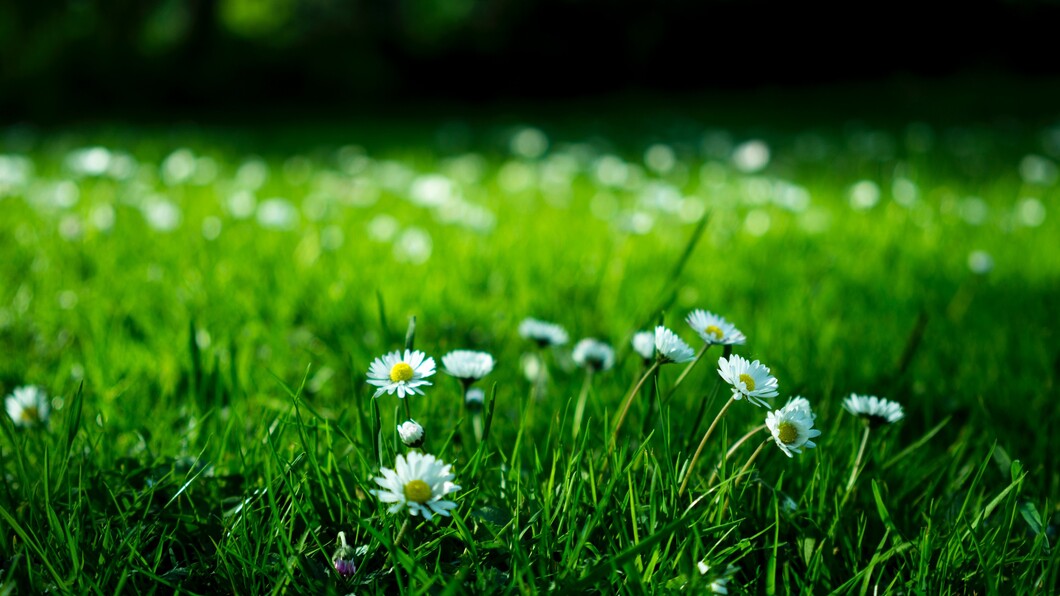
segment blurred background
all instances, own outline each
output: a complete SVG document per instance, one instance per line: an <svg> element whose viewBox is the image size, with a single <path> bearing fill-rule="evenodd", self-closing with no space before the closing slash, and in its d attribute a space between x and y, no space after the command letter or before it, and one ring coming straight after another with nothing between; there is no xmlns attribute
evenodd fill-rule
<svg viewBox="0 0 1060 596"><path fill-rule="evenodd" d="M998 102L1012 110L1045 109L1056 100L1055 24L1060 21L1060 2L1053 0L983 0L935 6L907 0L855 4L677 0L661 3L606 0L102 0L3 0L0 11L0 122L66 122L83 118L132 118L166 114L237 116L290 109L303 116L308 108L348 113L361 109L386 110L428 105L564 100L651 94L709 97L725 92L794 90L885 81L887 93L866 92L867 102L887 111L938 97L926 80L955 79L961 82L936 111L943 114L971 103ZM821 97L809 96L798 107L820 106Z"/></svg>

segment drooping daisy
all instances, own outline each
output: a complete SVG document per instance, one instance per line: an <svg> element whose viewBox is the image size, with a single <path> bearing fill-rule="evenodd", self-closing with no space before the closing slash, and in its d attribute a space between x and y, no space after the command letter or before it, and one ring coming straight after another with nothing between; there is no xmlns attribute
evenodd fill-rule
<svg viewBox="0 0 1060 596"><path fill-rule="evenodd" d="M904 411L901 405L896 402L887 399L874 396L867 396L853 393L843 400L843 406L849 412L866 420L874 426L893 423L897 422L904 418Z"/></svg>
<svg viewBox="0 0 1060 596"><path fill-rule="evenodd" d="M355 549L347 544L346 538L344 532L339 531L338 535L339 545L332 557L332 562L335 569L340 576L347 577L354 575L356 571L356 567L354 559L355 553Z"/></svg>
<svg viewBox="0 0 1060 596"><path fill-rule="evenodd" d="M493 369L495 361L491 354L479 351L463 350L455 350L442 357L444 371L449 375L459 379L467 386L489 374Z"/></svg>
<svg viewBox="0 0 1060 596"><path fill-rule="evenodd" d="M735 345L744 344L747 338L732 324L722 317L711 312L700 309L696 309L687 316L686 321L701 338L708 344Z"/></svg>
<svg viewBox="0 0 1060 596"><path fill-rule="evenodd" d="M613 367L615 355L613 348L607 344L592 338L586 338L579 341L575 346L572 352L572 358L576 364L584 368L590 368L595 371L603 371L608 370Z"/></svg>
<svg viewBox="0 0 1060 596"><path fill-rule="evenodd" d="M655 357L655 339L654 332L650 331L642 331L636 333L632 339L632 346L635 352L641 356L646 361L653 361Z"/></svg>
<svg viewBox="0 0 1060 596"><path fill-rule="evenodd" d="M796 453L801 453L803 447L812 448L817 447L811 439L821 435L820 431L813 428L814 417L807 400L802 397L792 401L782 409L767 413L766 424L777 444L790 459Z"/></svg>
<svg viewBox="0 0 1060 596"><path fill-rule="evenodd" d="M567 331L560 325L532 318L526 318L520 323L518 331L521 337L535 342L542 347L563 345L567 343L569 339Z"/></svg>
<svg viewBox="0 0 1060 596"><path fill-rule="evenodd" d="M666 363L682 363L690 361L694 358L695 354L692 348L690 347L679 337L675 333L664 326L656 326L654 333L655 347L657 355L661 362Z"/></svg>
<svg viewBox="0 0 1060 596"><path fill-rule="evenodd" d="M718 360L720 376L732 386L733 398L737 400L746 397L751 403L764 407L769 407L763 398L772 398L779 394L777 390L778 384L777 379L770 374L770 369L762 364L757 360L750 362L738 355L734 354L727 359L723 357Z"/></svg>
<svg viewBox="0 0 1060 596"><path fill-rule="evenodd" d="M433 358L426 356L422 351L415 351L405 350L403 356L400 351L392 351L381 358L377 358L371 363L367 383L379 387L373 397L378 397L384 393L391 394L397 393L399 398L414 394L424 395L421 386L432 384L424 379L435 373L435 363Z"/></svg>
<svg viewBox="0 0 1060 596"><path fill-rule="evenodd" d="M47 396L43 390L35 386L29 386L18 387L5 400L6 412L17 426L28 427L46 424L50 414L50 408Z"/></svg>
<svg viewBox="0 0 1060 596"><path fill-rule="evenodd" d="M422 446L424 437L424 430L422 426L414 420L410 419L398 425L397 430L400 438L406 446L416 448Z"/></svg>
<svg viewBox="0 0 1060 596"><path fill-rule="evenodd" d="M381 468L382 476L374 479L383 489L370 491L384 503L391 503L388 512L395 513L406 507L411 515L421 515L428 520L434 515L450 516L449 511L456 507L456 503L442 498L462 488L451 481L456 477L451 473L451 466L437 459L433 455L411 452L404 456L398 454L394 471L388 468Z"/></svg>

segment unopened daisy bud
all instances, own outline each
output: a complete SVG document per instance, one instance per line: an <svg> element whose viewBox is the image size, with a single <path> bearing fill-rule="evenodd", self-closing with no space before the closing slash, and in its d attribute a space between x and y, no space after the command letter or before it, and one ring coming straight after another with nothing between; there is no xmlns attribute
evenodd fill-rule
<svg viewBox="0 0 1060 596"><path fill-rule="evenodd" d="M475 410L480 409L484 406L485 396L485 392L479 388L470 388L465 395L465 405L470 410Z"/></svg>
<svg viewBox="0 0 1060 596"><path fill-rule="evenodd" d="M422 446L424 437L424 428L414 420L410 419L397 426L398 433L403 443L408 447L415 448Z"/></svg>
<svg viewBox="0 0 1060 596"><path fill-rule="evenodd" d="M332 557L332 562L335 569L341 576L346 577L352 576L356 571L356 567L354 561L355 549L351 547L347 544L344 532L338 532L338 539L340 544Z"/></svg>

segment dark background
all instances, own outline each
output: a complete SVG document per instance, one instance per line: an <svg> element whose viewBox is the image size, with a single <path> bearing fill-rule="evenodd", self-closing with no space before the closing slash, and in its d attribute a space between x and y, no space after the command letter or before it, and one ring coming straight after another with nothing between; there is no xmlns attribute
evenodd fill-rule
<svg viewBox="0 0 1060 596"><path fill-rule="evenodd" d="M609 0L380 0L0 0L0 121L67 121L79 118L179 113L250 113L280 109L348 110L360 106L381 109L446 101L463 106L509 101L568 100L641 93L688 97L766 89L793 90L870 81L894 81L914 95L924 82L952 77L992 81L968 92L1018 105L1022 98L1005 97L1027 81L1051 83L1060 72L1056 31L1060 21L1060 1L1022 1L818 3L706 0L639 1ZM1054 98L1038 96L1025 99L1047 105ZM1007 81L1021 82L1007 90Z"/></svg>

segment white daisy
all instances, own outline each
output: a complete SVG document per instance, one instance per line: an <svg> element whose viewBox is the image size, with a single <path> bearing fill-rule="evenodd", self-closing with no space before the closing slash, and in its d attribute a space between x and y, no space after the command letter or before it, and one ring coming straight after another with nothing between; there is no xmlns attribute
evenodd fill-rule
<svg viewBox="0 0 1060 596"><path fill-rule="evenodd" d="M734 345L746 343L746 337L732 324L720 316L708 311L698 309L693 311L687 316L686 321L701 338L708 344Z"/></svg>
<svg viewBox="0 0 1060 596"><path fill-rule="evenodd" d="M664 326L656 326L654 333L655 346L658 358L664 363L682 363L690 361L694 358L695 354L692 348L690 347L679 337L675 333Z"/></svg>
<svg viewBox="0 0 1060 596"><path fill-rule="evenodd" d="M24 386L15 389L5 400L6 411L17 426L30 427L40 424L46 424L51 413L47 396L44 391L35 386Z"/></svg>
<svg viewBox="0 0 1060 596"><path fill-rule="evenodd" d="M441 357L445 372L449 375L459 379L468 385L490 373L494 367L494 359L491 354L479 351L463 350L455 350Z"/></svg>
<svg viewBox="0 0 1060 596"><path fill-rule="evenodd" d="M563 345L567 343L569 339L568 333L562 326L532 318L526 318L520 323L518 331L521 337L534 341L542 347Z"/></svg>
<svg viewBox="0 0 1060 596"><path fill-rule="evenodd" d="M584 368L588 367L596 371L603 371L608 370L613 367L615 355L613 348L607 344L592 338L586 338L579 341L575 346L572 353L572 358L576 364Z"/></svg>
<svg viewBox="0 0 1060 596"><path fill-rule="evenodd" d="M410 452L406 456L398 455L394 471L386 467L381 469L382 476L374 479L383 489L370 491L385 503L392 503L388 510L392 514L406 507L411 515L421 515L428 520L435 514L449 517L449 511L456 507L456 503L442 498L462 488L451 481L456 477L451 473L451 466L437 459L433 455Z"/></svg>
<svg viewBox="0 0 1060 596"><path fill-rule="evenodd" d="M650 331L642 331L636 333L632 339L632 346L635 352L641 356L644 360L649 361L654 360L655 356L655 339L654 332Z"/></svg>
<svg viewBox="0 0 1060 596"><path fill-rule="evenodd" d="M738 355L734 354L727 359L723 357L718 360L720 376L732 386L733 398L738 400L746 396L750 402L761 407L769 407L763 398L771 398L778 395L778 383L776 378L769 374L770 369L762 364L757 360L750 362Z"/></svg>
<svg viewBox="0 0 1060 596"><path fill-rule="evenodd" d="M894 423L904 418L904 411L901 405L896 402L874 396L864 396L853 393L843 401L844 408L851 413L864 419L875 425Z"/></svg>
<svg viewBox="0 0 1060 596"><path fill-rule="evenodd" d="M816 419L816 414L812 412L809 401L805 398L801 396L795 396L791 398L785 406L785 408L800 408L809 412L813 419Z"/></svg>
<svg viewBox="0 0 1060 596"><path fill-rule="evenodd" d="M368 383L379 387L373 397L378 397L384 393L391 394L397 393L399 398L414 394L424 395L420 387L432 384L424 379L435 373L435 361L420 351L405 350L404 355L399 351L390 352L381 358L377 358L372 362L368 375Z"/></svg>
<svg viewBox="0 0 1060 596"><path fill-rule="evenodd" d="M808 401L803 398L797 398L781 409L767 414L766 425L772 434L775 441L789 458L795 453L801 453L803 447L812 448L817 447L811 439L821 435L820 431L813 428L814 416L809 406Z"/></svg>
<svg viewBox="0 0 1060 596"><path fill-rule="evenodd" d="M418 447L423 444L424 430L422 426L414 420L410 419L398 425L397 430L400 438L405 445L411 447Z"/></svg>

